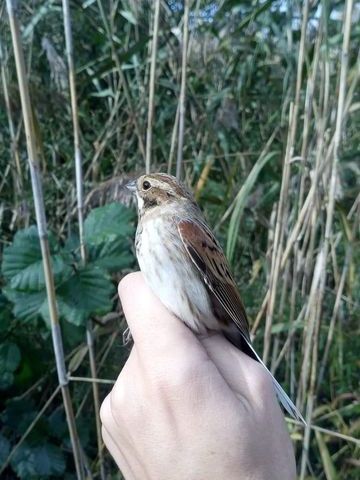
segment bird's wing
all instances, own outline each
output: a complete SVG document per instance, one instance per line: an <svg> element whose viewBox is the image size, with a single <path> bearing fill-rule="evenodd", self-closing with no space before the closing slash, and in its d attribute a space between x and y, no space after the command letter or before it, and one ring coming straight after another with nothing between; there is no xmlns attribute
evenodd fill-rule
<svg viewBox="0 0 360 480"><path fill-rule="evenodd" d="M219 305L235 324L242 335L246 340L250 341L249 330L249 326L245 310L235 283L230 271L226 258L219 244L211 231L205 224L196 222L189 220L183 220L178 223L178 230L182 241L188 254L202 276L205 283L211 292L215 297Z"/></svg>
<svg viewBox="0 0 360 480"><path fill-rule="evenodd" d="M250 339L248 322L243 304L233 278L230 272L226 258L219 244L211 231L204 223L190 220L184 220L179 222L178 229L181 239L192 261L202 276L205 283L216 299L219 306L222 312L217 309L217 315L220 321L225 319L223 314L225 310L227 315L234 323L238 329L244 342L239 341L239 337L232 332L228 332L224 329L225 336L233 343L261 363L271 376L276 393L281 403L290 415L307 425L300 412L265 365L253 347Z"/></svg>

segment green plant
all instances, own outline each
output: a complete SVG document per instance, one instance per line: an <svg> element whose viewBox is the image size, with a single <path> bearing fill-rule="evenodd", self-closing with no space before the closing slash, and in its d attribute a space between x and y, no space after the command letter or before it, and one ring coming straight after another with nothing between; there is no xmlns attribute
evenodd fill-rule
<svg viewBox="0 0 360 480"><path fill-rule="evenodd" d="M59 313L66 347L73 346L84 338L86 321L91 317L102 317L113 309L114 284L111 275L131 268L135 262L131 250L131 243L134 232L134 212L117 202L91 210L85 221L85 241L88 261L85 267L81 262L78 237L72 236L62 242L51 233L49 239ZM1 269L5 282L0 299L0 388L5 394L18 391L30 384L40 375L46 375L46 368L51 366L51 348L48 342L50 326L39 239L36 226L17 231L11 244L4 249ZM19 478L33 478L55 476L63 476L66 469L66 451L69 441L60 410L56 410L49 415L45 413L13 455L9 464ZM12 445L24 433L36 416L37 410L33 402L24 402L17 398L4 401L1 417L2 431L0 438L0 464L6 460ZM80 421L80 436L84 436L84 428L89 429L85 421ZM23 341L25 335L29 336L29 342ZM72 369L79 368L81 362L75 367L73 362ZM88 444L85 440L82 447Z"/></svg>

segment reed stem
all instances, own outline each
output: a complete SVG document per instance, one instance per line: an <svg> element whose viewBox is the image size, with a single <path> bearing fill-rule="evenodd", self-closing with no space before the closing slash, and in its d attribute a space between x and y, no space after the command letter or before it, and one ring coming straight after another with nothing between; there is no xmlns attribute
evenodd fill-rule
<svg viewBox="0 0 360 480"><path fill-rule="evenodd" d="M179 121L178 144L177 154L176 177L180 180L182 175L183 152L184 137L185 121L185 111L186 89L187 60L187 55L188 35L189 31L188 27L189 19L189 0L184 0L184 8L183 31L182 57L181 76L181 82L179 104Z"/></svg>
<svg viewBox="0 0 360 480"><path fill-rule="evenodd" d="M14 0L7 0L6 2L9 19L19 87L26 137L29 167L30 171L36 217L41 249L48 302L51 325L51 330L57 370L59 384L61 389L66 416L72 447L77 477L80 480L84 478L80 444L75 422L65 365L63 346L57 308L54 281L50 257L43 192L37 152L33 111L31 105L20 32L16 9Z"/></svg>

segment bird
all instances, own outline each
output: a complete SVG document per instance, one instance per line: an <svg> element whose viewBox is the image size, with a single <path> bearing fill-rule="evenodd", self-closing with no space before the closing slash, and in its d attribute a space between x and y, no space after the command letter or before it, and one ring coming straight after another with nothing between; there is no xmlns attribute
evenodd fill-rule
<svg viewBox="0 0 360 480"><path fill-rule="evenodd" d="M144 174L127 184L127 189L136 196L138 211L138 222L135 239L135 246L138 263L147 284L168 310L187 325L195 334L204 335L214 332L220 332L236 347L261 364L267 371L271 377L277 397L284 408L292 417L306 425L305 421L300 412L257 354L251 342L249 324L244 305L222 248L207 224L201 210L189 189L174 177L164 173Z"/></svg>

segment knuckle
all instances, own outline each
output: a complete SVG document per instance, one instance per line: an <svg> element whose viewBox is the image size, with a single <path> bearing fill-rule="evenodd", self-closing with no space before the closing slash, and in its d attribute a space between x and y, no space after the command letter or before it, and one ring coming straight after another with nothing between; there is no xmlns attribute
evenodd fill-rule
<svg viewBox="0 0 360 480"><path fill-rule="evenodd" d="M113 411L121 410L125 404L126 402L126 389L125 389L122 381L118 380L111 392L110 394L110 398L111 408Z"/></svg>
<svg viewBox="0 0 360 480"><path fill-rule="evenodd" d="M180 365L176 365L163 369L153 374L153 383L157 390L168 396L179 396L179 394L184 393L192 386L196 385L199 374L198 370L195 366L187 364Z"/></svg>
<svg viewBox="0 0 360 480"><path fill-rule="evenodd" d="M108 427L111 422L110 400L110 394L105 397L105 398L101 405L99 415L100 413L100 417L102 424L106 427L107 425Z"/></svg>

